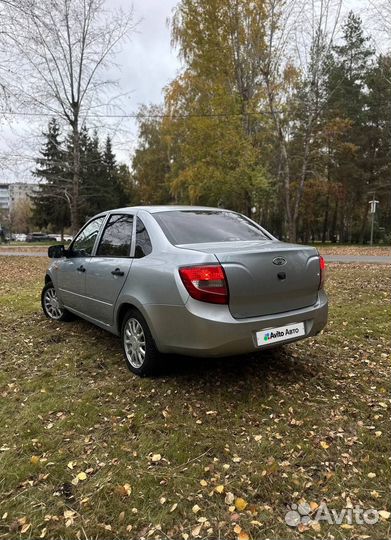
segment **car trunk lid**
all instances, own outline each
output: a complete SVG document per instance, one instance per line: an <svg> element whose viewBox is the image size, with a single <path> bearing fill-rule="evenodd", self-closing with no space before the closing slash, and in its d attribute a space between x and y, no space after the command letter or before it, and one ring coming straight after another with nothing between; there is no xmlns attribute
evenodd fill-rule
<svg viewBox="0 0 391 540"><path fill-rule="evenodd" d="M275 241L266 240L209 244L199 244L180 246L203 252L213 253L224 269L227 279L229 291L229 308L233 317L238 319L275 314L303 308L314 304L317 300L320 279L319 260L318 252L315 248Z"/></svg>

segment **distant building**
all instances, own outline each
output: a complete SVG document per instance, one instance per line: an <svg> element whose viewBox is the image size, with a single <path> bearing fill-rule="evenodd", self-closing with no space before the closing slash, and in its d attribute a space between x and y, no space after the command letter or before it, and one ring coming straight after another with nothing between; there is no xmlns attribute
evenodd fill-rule
<svg viewBox="0 0 391 540"><path fill-rule="evenodd" d="M0 210L9 210L9 193L8 184L0 184Z"/></svg>
<svg viewBox="0 0 391 540"><path fill-rule="evenodd" d="M0 210L6 210L9 214L18 203L18 202L27 198L32 195L39 190L39 185L35 184L27 183L17 182L15 183L0 183Z"/></svg>

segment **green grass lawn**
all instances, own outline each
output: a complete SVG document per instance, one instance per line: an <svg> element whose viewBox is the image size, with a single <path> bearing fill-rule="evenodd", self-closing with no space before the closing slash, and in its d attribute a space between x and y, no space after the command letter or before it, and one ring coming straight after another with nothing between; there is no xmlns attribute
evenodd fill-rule
<svg viewBox="0 0 391 540"><path fill-rule="evenodd" d="M164 375L154 379L141 379L127 372L118 339L80 320L70 323L52 323L41 315L39 298L46 262L43 258L0 258L0 357L1 361L0 474L0 538L189 538L337 538L361 538L382 539L389 536L389 521L385 512L376 525L324 524L289 528L283 520L290 504L307 501L314 510L323 501L335 511L357 504L364 509L390 510L389 497L390 460L389 417L390 280L388 268L372 266L330 265L327 287L330 299L330 322L324 334L276 352L211 361L169 357Z"/></svg>

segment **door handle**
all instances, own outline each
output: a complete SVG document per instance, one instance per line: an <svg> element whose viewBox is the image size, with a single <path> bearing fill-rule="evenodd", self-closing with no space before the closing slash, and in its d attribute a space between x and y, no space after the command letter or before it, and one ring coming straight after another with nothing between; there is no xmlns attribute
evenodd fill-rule
<svg viewBox="0 0 391 540"><path fill-rule="evenodd" d="M82 272L84 273L86 270L84 266L82 265L78 267L77 270L77 271Z"/></svg>
<svg viewBox="0 0 391 540"><path fill-rule="evenodd" d="M118 268L117 268L111 272L112 275L117 276L124 276L124 272L122 271Z"/></svg>

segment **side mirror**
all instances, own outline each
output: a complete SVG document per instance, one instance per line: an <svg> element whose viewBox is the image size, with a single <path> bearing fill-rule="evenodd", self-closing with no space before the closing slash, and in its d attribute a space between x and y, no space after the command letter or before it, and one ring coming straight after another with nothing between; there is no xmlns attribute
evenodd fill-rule
<svg viewBox="0 0 391 540"><path fill-rule="evenodd" d="M51 258L61 258L65 256L66 255L66 251L64 245L57 245L53 246L50 246L48 249L48 257Z"/></svg>

